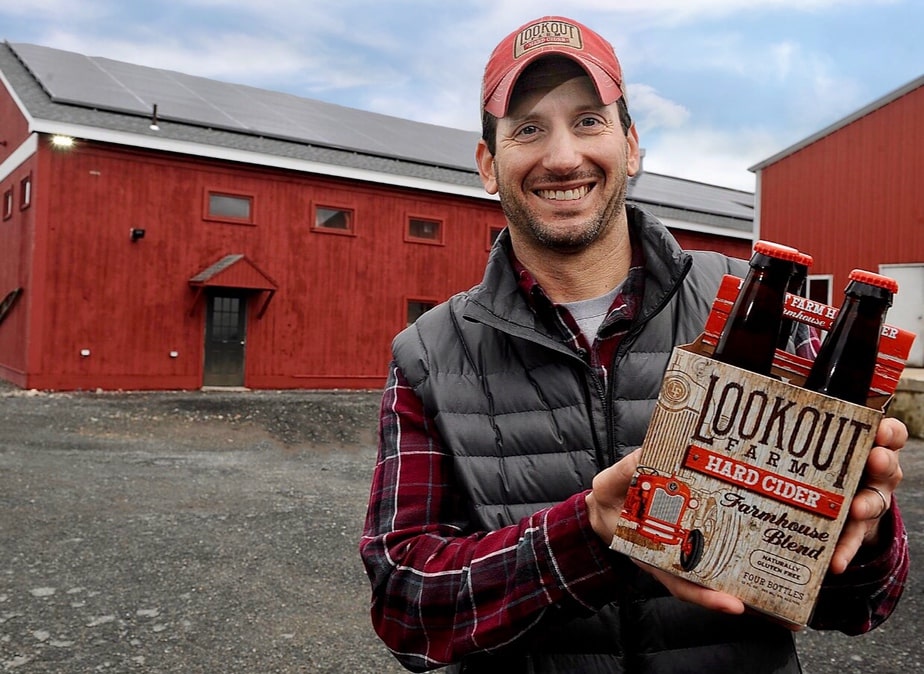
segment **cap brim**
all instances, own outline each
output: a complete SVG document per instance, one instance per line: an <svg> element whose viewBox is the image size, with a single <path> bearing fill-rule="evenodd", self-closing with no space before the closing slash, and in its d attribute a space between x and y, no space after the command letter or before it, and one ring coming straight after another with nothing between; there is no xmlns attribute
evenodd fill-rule
<svg viewBox="0 0 924 674"><path fill-rule="evenodd" d="M619 84L611 75L593 61L579 56L574 53L564 53L553 49L541 50L520 61L504 75L491 93L485 92L484 110L498 118L506 116L512 91L523 71L531 64L540 58L550 56L560 56L574 61L579 64L590 77L603 105L608 105L619 99L623 94Z"/></svg>

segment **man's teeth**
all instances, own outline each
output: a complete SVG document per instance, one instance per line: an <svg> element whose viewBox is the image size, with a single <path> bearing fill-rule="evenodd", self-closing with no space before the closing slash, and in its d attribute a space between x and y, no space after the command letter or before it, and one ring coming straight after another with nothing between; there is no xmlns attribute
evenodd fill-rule
<svg viewBox="0 0 924 674"><path fill-rule="evenodd" d="M586 185L579 188L568 190L538 190L537 192L539 196L545 199L556 200L577 200L587 195L589 189Z"/></svg>

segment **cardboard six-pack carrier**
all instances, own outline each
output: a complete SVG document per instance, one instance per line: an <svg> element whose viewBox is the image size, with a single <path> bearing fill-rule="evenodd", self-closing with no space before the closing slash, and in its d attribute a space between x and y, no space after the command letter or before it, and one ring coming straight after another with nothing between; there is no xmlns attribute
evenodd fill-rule
<svg viewBox="0 0 924 674"><path fill-rule="evenodd" d="M795 625L807 625L886 405L896 389L915 334L887 325L883 328L868 406L851 404L801 388L812 362L778 349L770 378L712 360L711 356L743 280L727 274L720 286L703 334L692 344L675 347L668 365L640 459L611 547L632 557L709 588L735 595L750 607ZM784 317L828 331L839 309L793 295L787 295Z"/></svg>

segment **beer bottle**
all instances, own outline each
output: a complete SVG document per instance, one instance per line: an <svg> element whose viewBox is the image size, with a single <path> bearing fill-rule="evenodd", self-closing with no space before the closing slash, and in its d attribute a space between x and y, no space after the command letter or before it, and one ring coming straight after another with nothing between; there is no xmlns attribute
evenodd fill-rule
<svg viewBox="0 0 924 674"><path fill-rule="evenodd" d="M893 296L898 290L898 284L894 279L871 272L855 269L849 275L843 303L829 333L825 338L804 385L808 389L857 404L864 405L868 396L877 359L879 342L883 324Z"/></svg>
<svg viewBox="0 0 924 674"><path fill-rule="evenodd" d="M741 286L713 355L716 360L764 375L769 375L780 333L786 290L799 251L793 248L765 241L758 241L755 245L748 272Z"/></svg>
<svg viewBox="0 0 924 674"><path fill-rule="evenodd" d="M793 272L790 278L787 288L787 292L792 295L805 296L805 288L808 270L813 263L813 257L806 253L800 251L797 258L793 263ZM785 349L792 334L794 326L793 320L783 317L779 338L777 345L779 349Z"/></svg>

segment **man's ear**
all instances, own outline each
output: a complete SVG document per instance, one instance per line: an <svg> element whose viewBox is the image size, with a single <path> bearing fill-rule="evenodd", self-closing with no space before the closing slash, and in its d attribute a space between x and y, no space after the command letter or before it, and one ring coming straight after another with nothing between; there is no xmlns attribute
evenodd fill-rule
<svg viewBox="0 0 924 674"><path fill-rule="evenodd" d="M627 141L628 145L627 156L627 174L632 177L638 173L640 166L640 156L638 132L633 122L627 133Z"/></svg>
<svg viewBox="0 0 924 674"><path fill-rule="evenodd" d="M484 140L480 139L477 145L475 154L479 172L485 191L490 194L497 194L497 182L495 172L495 164L493 156L490 152Z"/></svg>

